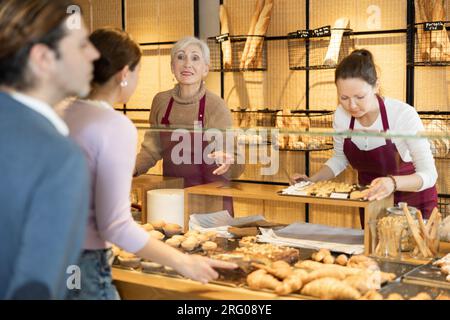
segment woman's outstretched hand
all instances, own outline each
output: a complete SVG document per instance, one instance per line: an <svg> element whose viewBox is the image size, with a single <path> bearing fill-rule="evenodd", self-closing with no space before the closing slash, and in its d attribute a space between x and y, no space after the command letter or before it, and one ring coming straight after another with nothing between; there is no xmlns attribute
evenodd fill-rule
<svg viewBox="0 0 450 320"><path fill-rule="evenodd" d="M214 159L216 163L219 167L213 171L214 176L215 175L222 175L226 173L230 168L233 163L234 165L234 156L229 154L222 151L216 151L208 155L208 158L213 159Z"/></svg>
<svg viewBox="0 0 450 320"><path fill-rule="evenodd" d="M184 276L193 280L195 280L205 284L210 281L218 278L219 274L217 272L214 268L229 269L234 269L238 267L236 264L228 262L217 260L211 259L203 256L197 255L190 255L186 254L183 263L180 263L180 266L177 271L178 271Z"/></svg>
<svg viewBox="0 0 450 320"><path fill-rule="evenodd" d="M308 176L304 174L295 173L291 175L290 179L293 183L297 183L303 181L311 181L309 177Z"/></svg>
<svg viewBox="0 0 450 320"><path fill-rule="evenodd" d="M395 187L394 183L392 179L388 177L380 177L382 178L377 178L375 179L371 182L367 198L370 201L377 200L381 200L389 196L390 195L394 192Z"/></svg>

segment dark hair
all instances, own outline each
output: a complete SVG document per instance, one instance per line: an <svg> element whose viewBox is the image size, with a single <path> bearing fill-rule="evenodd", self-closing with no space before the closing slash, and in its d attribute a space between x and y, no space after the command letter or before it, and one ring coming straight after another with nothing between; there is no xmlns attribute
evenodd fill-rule
<svg viewBox="0 0 450 320"><path fill-rule="evenodd" d="M362 79L374 87L378 79L376 68L372 54L369 50L361 49L360 50L356 50L342 60L337 67L335 73L335 83L339 79L358 78Z"/></svg>
<svg viewBox="0 0 450 320"><path fill-rule="evenodd" d="M60 40L65 37L66 33L65 22L69 15L67 11L71 4L71 0L0 0L0 85L5 85L20 90L28 89L34 85L33 80L28 74L27 69L29 54L33 46L40 43L44 44L56 52L57 57L59 56L58 47Z"/></svg>
<svg viewBox="0 0 450 320"><path fill-rule="evenodd" d="M139 63L142 55L139 45L134 41L127 32L114 28L102 28L94 31L90 36L90 40L102 56L94 62L94 78L92 82L95 85L101 85L107 82L109 79L126 66L129 66L130 70L133 71Z"/></svg>

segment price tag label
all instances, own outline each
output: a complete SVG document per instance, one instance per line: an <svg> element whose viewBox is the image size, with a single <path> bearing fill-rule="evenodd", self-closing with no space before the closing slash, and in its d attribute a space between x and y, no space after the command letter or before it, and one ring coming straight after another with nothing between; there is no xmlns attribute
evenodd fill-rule
<svg viewBox="0 0 450 320"><path fill-rule="evenodd" d="M330 36L331 34L331 27L329 26L326 26L312 30L312 36L317 37Z"/></svg>
<svg viewBox="0 0 450 320"><path fill-rule="evenodd" d="M308 38L309 36L309 30L298 30L297 33L297 37L302 38Z"/></svg>
<svg viewBox="0 0 450 320"><path fill-rule="evenodd" d="M349 195L348 193L331 193L330 198L339 199L347 199Z"/></svg>
<svg viewBox="0 0 450 320"><path fill-rule="evenodd" d="M424 26L424 30L427 31L432 31L443 30L444 28L444 23L440 21L436 22L426 22Z"/></svg>
<svg viewBox="0 0 450 320"><path fill-rule="evenodd" d="M225 33L227 34L221 34L223 35L216 36L216 41L219 43L221 43L229 40L229 33Z"/></svg>

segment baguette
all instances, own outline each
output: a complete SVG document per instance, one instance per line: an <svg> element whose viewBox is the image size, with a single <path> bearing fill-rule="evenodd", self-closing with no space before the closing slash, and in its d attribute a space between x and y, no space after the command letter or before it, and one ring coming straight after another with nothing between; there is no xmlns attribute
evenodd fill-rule
<svg viewBox="0 0 450 320"><path fill-rule="evenodd" d="M349 21L348 17L343 17L336 20L332 31L331 32L331 37L329 45L326 56L324 60L324 65L331 66L336 66L338 62L344 31L343 29L348 27Z"/></svg>
<svg viewBox="0 0 450 320"><path fill-rule="evenodd" d="M258 59L262 50L262 46L264 42L264 37L252 37L249 50L248 49L248 54L246 58L244 68L249 69L247 68L257 67L258 63ZM254 35L259 36L265 36L270 22L270 18L273 5L272 0L267 0L261 13L257 23L254 31Z"/></svg>
<svg viewBox="0 0 450 320"><path fill-rule="evenodd" d="M257 0L256 3L250 26L248 33L248 35L253 35L254 33L255 27L258 21L258 19L264 6L264 4L265 0ZM248 37L246 41L244 48L243 53L241 57L240 67L242 70L245 66L246 61L250 47L251 42L252 38Z"/></svg>
<svg viewBox="0 0 450 320"><path fill-rule="evenodd" d="M407 206L403 206L403 210L407 219L408 225L419 248L420 253L425 257L429 257L432 255L421 236L417 227L414 223L413 219L411 215Z"/></svg>
<svg viewBox="0 0 450 320"><path fill-rule="evenodd" d="M231 43L230 39L227 40L221 43L222 50L223 56L223 68L226 69L230 69L232 66L232 50ZM220 14L221 34L230 34L229 25L228 20L229 22L227 11L225 6L224 5L220 5Z"/></svg>

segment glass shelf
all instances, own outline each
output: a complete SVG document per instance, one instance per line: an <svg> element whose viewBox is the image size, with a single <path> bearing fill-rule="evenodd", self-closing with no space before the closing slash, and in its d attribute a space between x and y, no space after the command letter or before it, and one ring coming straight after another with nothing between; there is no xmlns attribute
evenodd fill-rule
<svg viewBox="0 0 450 320"><path fill-rule="evenodd" d="M337 131L327 128L314 129L304 130L282 129L271 127L253 127L249 128L241 127L232 127L224 129L210 128L195 128L192 126L151 126L140 124L136 127L141 130L147 130L157 132L169 132L180 131L180 133L199 133L207 131L214 131L237 135L241 134L270 135L291 134L311 136L323 136L362 137L375 137L392 138L415 139L421 139L425 138L430 139L450 139L450 131L448 130L439 132L433 131L389 131L385 132L365 130L353 130Z"/></svg>

